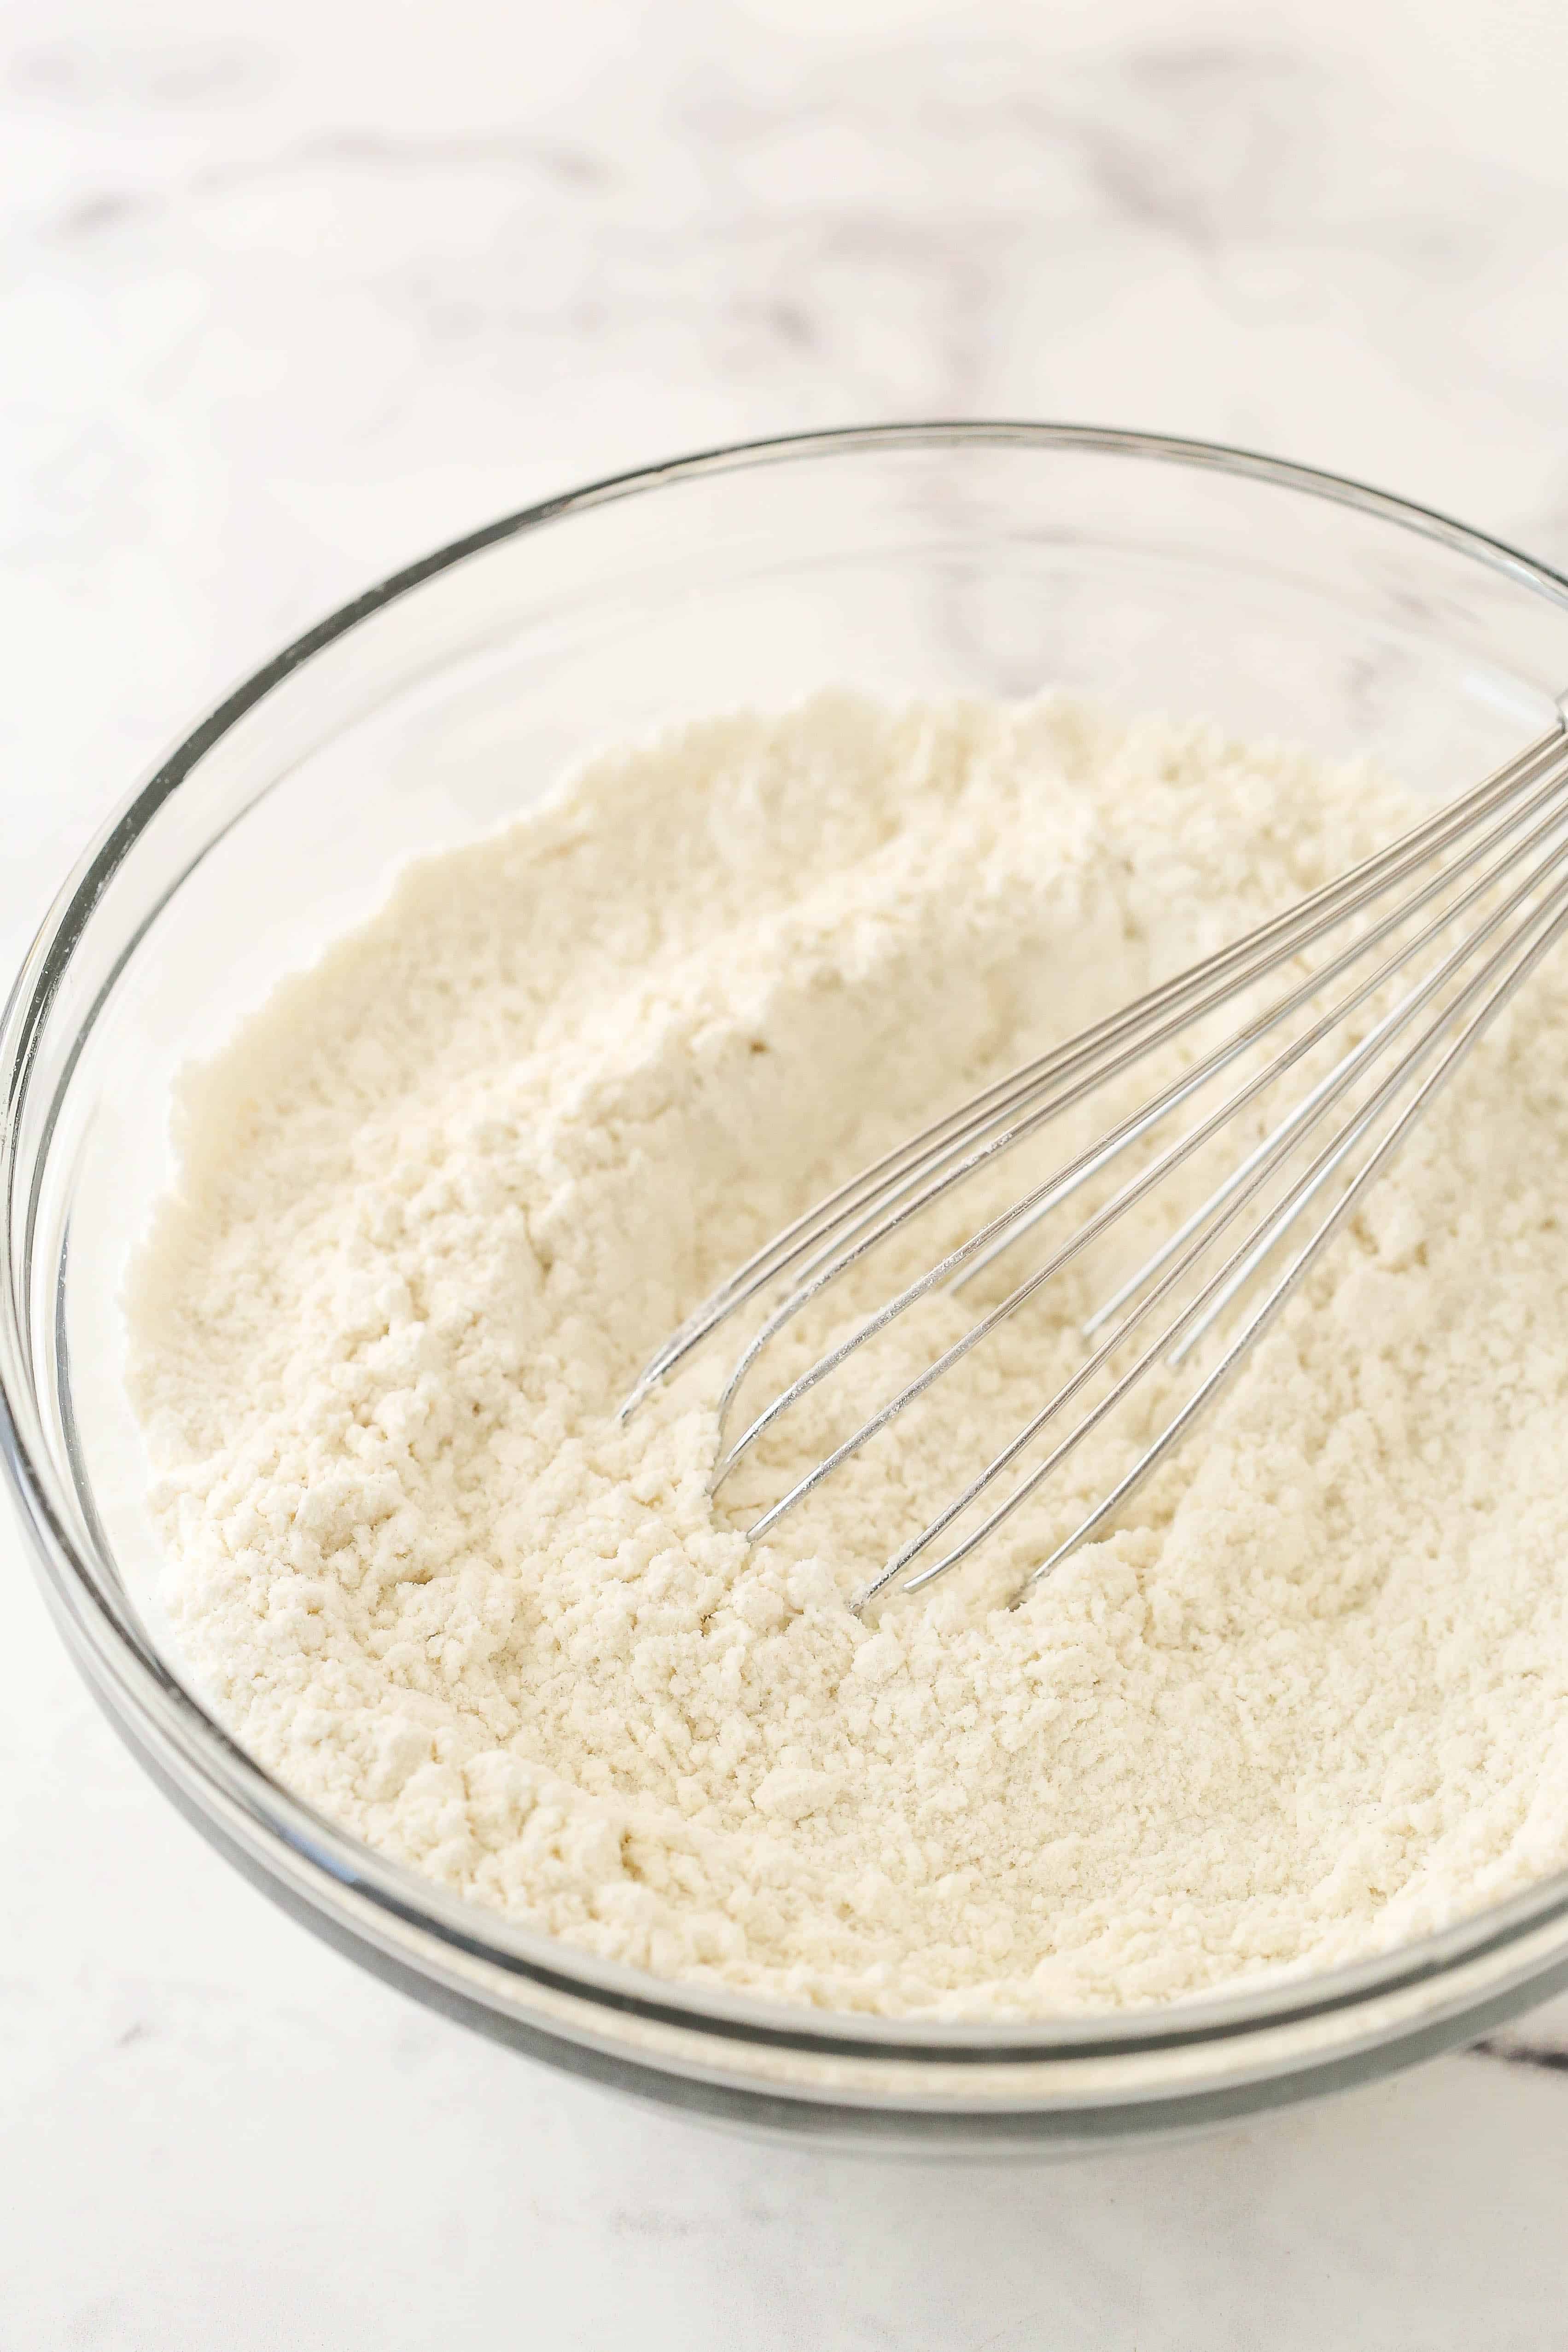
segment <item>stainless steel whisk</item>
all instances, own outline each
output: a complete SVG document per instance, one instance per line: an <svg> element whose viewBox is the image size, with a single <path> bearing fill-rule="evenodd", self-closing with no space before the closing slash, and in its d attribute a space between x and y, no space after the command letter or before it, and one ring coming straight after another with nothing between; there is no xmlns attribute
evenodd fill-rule
<svg viewBox="0 0 1568 2352"><path fill-rule="evenodd" d="M1111 1488L1022 1583L1017 1600L1100 1529L1184 1435L1281 1309L1444 1083L1568 925L1568 696L1556 726L1484 782L1339 879L972 1098L839 1188L754 1254L657 1350L622 1409L622 1417L721 1324L784 1286L744 1347L721 1400L714 1490L791 1408L931 1291L965 1284L1268 1037L1303 1020L1222 1102L1179 1133L1066 1234L1037 1266L759 1517L748 1537L762 1537L1275 1084L1321 1047L1397 975L1429 956L1436 961L1301 1095L1083 1325L1089 1352L1026 1424L856 1597L857 1611L900 1579L906 1592L925 1587L975 1550L1121 1405L1158 1361L1179 1362L1242 1298L1288 1234L1299 1244L1201 1383ZM1325 941L1329 960L1241 1021L1241 1025L861 1321L767 1402L731 1443L723 1436L741 1387L784 1328L912 1219L1200 1021ZM1050 1450L1004 1491L1005 1474L1050 1431ZM1323 1013L1311 1008L1342 980L1347 984ZM1103 1380L1108 1391L1084 1408L1085 1392ZM957 1522L979 1513L976 1522L943 1545Z"/></svg>

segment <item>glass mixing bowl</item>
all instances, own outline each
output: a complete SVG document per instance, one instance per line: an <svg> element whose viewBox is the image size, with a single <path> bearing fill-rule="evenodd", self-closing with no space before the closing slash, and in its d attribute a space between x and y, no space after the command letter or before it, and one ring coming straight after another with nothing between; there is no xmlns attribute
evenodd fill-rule
<svg viewBox="0 0 1568 2352"><path fill-rule="evenodd" d="M1054 680L1124 707L1216 714L1244 731L1295 737L1330 756L1363 750L1433 795L1458 789L1544 729L1568 674L1568 581L1478 532L1345 480L1216 446L1091 428L977 423L836 432L718 451L595 485L495 523L374 587L289 646L203 720L110 822L64 887L24 965L0 1036L5 1093L0 1363L6 1461L58 1623L93 1693L155 1780L236 1865L321 1935L414 1995L524 2053L709 2117L873 2146L1055 2150L1230 2117L1373 2075L1471 2036L1568 1979L1568 1874L1373 1962L1189 2007L994 2026L890 2022L718 1996L611 1965L451 1898L297 1801L229 1738L186 1679L157 1603L158 1553L143 1504L144 1462L121 1385L118 1300L126 1250L168 1178L171 1085L331 934L371 910L410 856L504 824L601 742L725 703L782 704L837 678L889 692L1023 694Z"/></svg>

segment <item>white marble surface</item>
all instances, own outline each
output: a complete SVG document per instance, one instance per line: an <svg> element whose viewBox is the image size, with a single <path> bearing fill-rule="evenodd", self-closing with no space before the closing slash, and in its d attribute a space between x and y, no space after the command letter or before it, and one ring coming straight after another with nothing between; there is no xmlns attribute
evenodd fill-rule
<svg viewBox="0 0 1568 2352"><path fill-rule="evenodd" d="M791 425L935 412L1086 415L1239 438L1383 480L1568 559L1568 142L1561 133L1568 18L1534 0L1289 0L1234 6L1111 0L947 12L914 0L755 0L750 8L524 0L399 8L380 0L27 0L0 33L0 580L7 647L0 940L7 963L87 826L214 691L370 575L503 507L648 455ZM1538 2012L1499 2047L1242 2133L1051 2171L902 2169L733 2143L535 2073L380 1989L277 1916L201 1846L113 1746L58 1654L7 1525L0 1704L0 2336L4 2352L475 2352L493 2345L841 2352L1547 2352L1567 2341L1568 2001Z"/></svg>

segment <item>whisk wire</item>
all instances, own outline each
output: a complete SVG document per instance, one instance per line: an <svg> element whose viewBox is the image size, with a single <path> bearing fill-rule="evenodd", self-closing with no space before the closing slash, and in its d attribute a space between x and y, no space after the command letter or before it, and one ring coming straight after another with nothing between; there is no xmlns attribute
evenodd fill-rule
<svg viewBox="0 0 1568 2352"><path fill-rule="evenodd" d="M1430 1101L1568 926L1568 732L1562 722L1475 788L1284 912L986 1088L862 1171L758 1250L655 1353L622 1408L622 1417L726 1320L765 1292L784 1288L742 1349L721 1400L713 1490L802 1398L940 1286L957 1291L1297 1015L1309 1016L1215 1106L1159 1149L1026 1276L759 1516L748 1537L763 1537L980 1344L1414 964L1434 951L1439 960L1352 1043L1090 1315L1082 1328L1090 1351L1017 1433L882 1569L854 1601L858 1611L892 1584L918 1592L985 1543L1130 1397L1161 1360L1178 1368L1304 1223L1311 1227L1211 1370L1114 1485L1023 1582L1016 1601L1100 1530L1173 1447L1280 1311ZM1353 935L1110 1127L863 1318L780 1390L726 1448L722 1430L749 1374L784 1328L889 1238L1024 1142L1351 922ZM1005 1475L1099 1380L1110 1384L998 1501L986 1501ZM1340 1123L1315 1150L1311 1140L1336 1105L1350 1101ZM1358 966L1360 975L1323 1012L1310 1009ZM941 1541L978 1508L983 1516L944 1550ZM1479 919L1444 950L1458 923L1479 908ZM1379 1066L1411 1029L1391 1068Z"/></svg>

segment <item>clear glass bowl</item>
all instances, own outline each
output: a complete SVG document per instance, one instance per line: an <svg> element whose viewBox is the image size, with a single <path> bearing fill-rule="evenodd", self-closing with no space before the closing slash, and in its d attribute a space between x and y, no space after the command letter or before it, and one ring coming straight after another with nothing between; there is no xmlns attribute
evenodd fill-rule
<svg viewBox="0 0 1568 2352"><path fill-rule="evenodd" d="M973 2026L893 2023L715 1996L610 1965L452 1899L295 1800L229 1738L186 1682L159 1612L141 1449L121 1388L118 1299L126 1249L167 1177L170 1084L331 934L374 908L409 856L500 824L602 741L727 702L780 703L844 677L889 692L1020 694L1057 680L1116 704L1212 714L1334 754L1364 750L1434 795L1477 778L1547 723L1568 675L1568 581L1475 531L1349 482L1224 448L1091 428L1001 424L848 430L720 451L596 485L498 522L380 584L285 650L203 720L106 828L58 898L21 971L0 1036L5 1090L0 1362L6 1460L59 1625L93 1692L149 1772L230 1860L319 1933L433 2006L537 2057L697 2113L774 2130L888 2147L1056 2150L1229 2117L1378 2074L1470 2036L1568 1979L1568 1875L1374 1962L1223 2000L1104 2020Z"/></svg>

